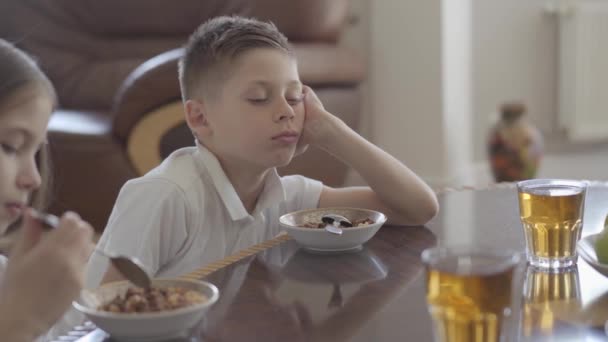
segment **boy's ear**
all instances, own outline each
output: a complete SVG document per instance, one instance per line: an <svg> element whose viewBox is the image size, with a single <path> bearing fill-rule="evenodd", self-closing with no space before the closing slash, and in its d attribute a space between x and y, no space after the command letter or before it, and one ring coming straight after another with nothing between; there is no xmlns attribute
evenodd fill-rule
<svg viewBox="0 0 608 342"><path fill-rule="evenodd" d="M198 130L206 128L209 129L209 124L204 105L201 101L194 99L190 99L185 102L184 106L185 112L185 118L188 125L191 130Z"/></svg>

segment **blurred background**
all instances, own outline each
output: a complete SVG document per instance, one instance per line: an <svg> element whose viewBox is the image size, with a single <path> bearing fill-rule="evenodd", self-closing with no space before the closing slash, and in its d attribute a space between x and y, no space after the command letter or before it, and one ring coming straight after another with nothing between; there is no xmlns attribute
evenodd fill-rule
<svg viewBox="0 0 608 342"><path fill-rule="evenodd" d="M516 101L526 104L528 121L540 131L544 138L544 153L536 177L608 179L608 36L608 5L605 1L473 0L415 1L386 0L382 1L352 0L352 12L358 20L345 31L343 43L356 48L367 59L369 75L362 86L365 106L362 131L373 141L401 159L436 187L460 185L483 185L494 181L487 158L487 142L489 131L499 117L499 107L503 102Z"/></svg>
<svg viewBox="0 0 608 342"><path fill-rule="evenodd" d="M50 212L77 211L101 232L123 182L146 173L176 148L194 144L184 122L176 67L185 38L201 23L213 16L235 14L273 21L293 44L299 63L301 80L313 87L327 108L358 132L408 165L434 188L477 186L534 177L546 177L608 180L608 2L600 0L290 0L176 0L169 3L164 0L7 0L0 1L0 35L35 56L59 92L59 104L48 129L54 163L55 193ZM358 175L323 151L311 149L280 172L304 174L332 186L364 184Z"/></svg>

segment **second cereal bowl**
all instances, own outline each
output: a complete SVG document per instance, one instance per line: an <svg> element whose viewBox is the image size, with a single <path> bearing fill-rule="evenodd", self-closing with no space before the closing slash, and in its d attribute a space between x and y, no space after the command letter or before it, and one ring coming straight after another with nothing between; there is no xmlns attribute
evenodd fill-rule
<svg viewBox="0 0 608 342"><path fill-rule="evenodd" d="M280 224L285 230L295 241L306 249L319 252L336 252L355 251L361 249L362 245L374 236L379 229L386 221L386 216L382 213L374 210L354 208L336 207L334 208L321 208L298 211L286 214L280 217ZM342 235L332 234L321 228L307 228L306 224L317 223L321 223L321 217L327 214L335 214L343 216L352 222L367 219L371 219L373 223L358 227L343 228Z"/></svg>

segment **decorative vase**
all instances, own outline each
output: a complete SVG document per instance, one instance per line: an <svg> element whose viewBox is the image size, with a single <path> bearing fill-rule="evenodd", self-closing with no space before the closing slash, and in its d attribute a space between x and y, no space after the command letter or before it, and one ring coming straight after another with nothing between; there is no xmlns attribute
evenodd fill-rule
<svg viewBox="0 0 608 342"><path fill-rule="evenodd" d="M491 130L488 140L488 155L492 171L496 182L510 182L534 178L539 166L543 152L543 139L539 130L526 120L526 107L522 103L514 102L503 104L500 108L500 118Z"/></svg>

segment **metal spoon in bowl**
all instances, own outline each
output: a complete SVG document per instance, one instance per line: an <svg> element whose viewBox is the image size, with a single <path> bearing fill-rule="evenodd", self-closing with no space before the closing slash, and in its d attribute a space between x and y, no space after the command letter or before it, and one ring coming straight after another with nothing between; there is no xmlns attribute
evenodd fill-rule
<svg viewBox="0 0 608 342"><path fill-rule="evenodd" d="M344 217L340 215L329 213L331 214L326 214L321 217L322 222L326 223L325 230L329 232L335 234L340 235L344 232L339 226L348 227L353 227L352 223Z"/></svg>
<svg viewBox="0 0 608 342"><path fill-rule="evenodd" d="M99 249L95 249L95 252L103 255L111 261L113 265L125 278L138 287L149 288L151 283L150 277L144 269L140 261L136 258L120 255L112 255ZM45 228L52 229L57 228L59 224L59 218L54 215L37 211L33 211L32 216L42 224Z"/></svg>
<svg viewBox="0 0 608 342"><path fill-rule="evenodd" d="M120 255L114 255L99 249L95 249L96 252L108 258L116 269L127 279L136 286L146 289L150 288L151 284L151 279L141 263L137 258Z"/></svg>

